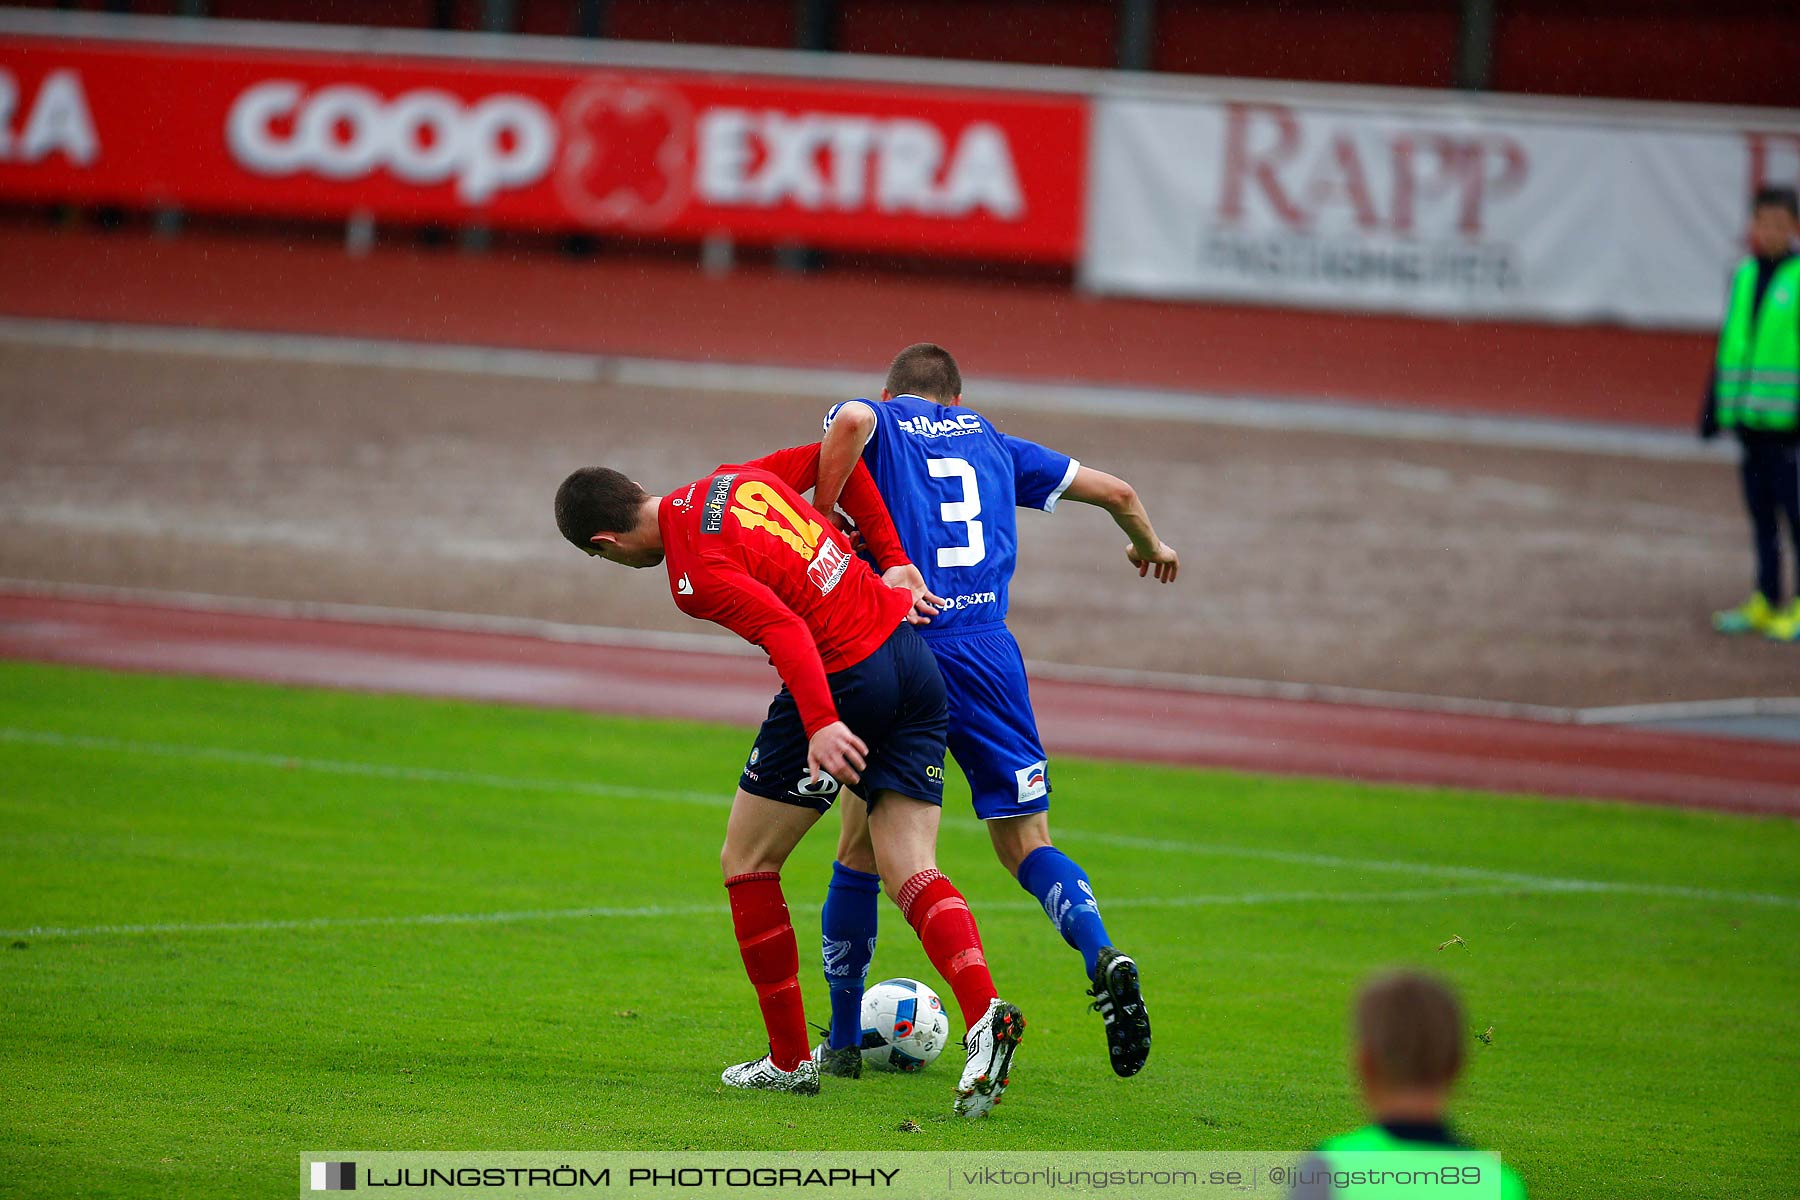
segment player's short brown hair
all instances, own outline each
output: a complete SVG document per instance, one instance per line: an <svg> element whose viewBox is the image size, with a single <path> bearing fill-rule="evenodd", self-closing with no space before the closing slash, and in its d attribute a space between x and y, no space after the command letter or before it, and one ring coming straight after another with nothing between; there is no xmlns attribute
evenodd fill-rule
<svg viewBox="0 0 1800 1200"><path fill-rule="evenodd" d="M947 350L933 343L918 343L905 348L894 358L886 378L885 389L892 395L915 395L948 405L962 394L962 381L956 361Z"/></svg>
<svg viewBox="0 0 1800 1200"><path fill-rule="evenodd" d="M1414 971L1396 971L1373 979L1362 988L1355 1005L1355 1036L1364 1053L1370 1057L1384 1084L1402 1087L1449 1087L1460 1073L1464 1059L1464 1019L1460 1003L1447 985L1428 975Z"/></svg>
<svg viewBox="0 0 1800 1200"><path fill-rule="evenodd" d="M588 467L574 471L560 484L555 501L555 516L560 533L572 544L585 550L592 549L591 537L599 533L625 534L635 527L639 508L648 495L641 486L618 471L600 467Z"/></svg>

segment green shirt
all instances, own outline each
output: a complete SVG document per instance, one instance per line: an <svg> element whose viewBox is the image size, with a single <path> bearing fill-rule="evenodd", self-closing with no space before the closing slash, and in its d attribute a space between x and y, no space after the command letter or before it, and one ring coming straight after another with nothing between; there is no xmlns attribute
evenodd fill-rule
<svg viewBox="0 0 1800 1200"><path fill-rule="evenodd" d="M1749 257L1739 266L1733 281L1726 318L1721 330L1716 362L1717 419L1719 427L1778 432L1794 432L1800 412L1800 257L1790 257L1774 265L1759 305L1757 301L1758 261Z"/></svg>
<svg viewBox="0 0 1800 1200"><path fill-rule="evenodd" d="M1409 1126L1372 1124L1326 1141L1296 1169L1290 1200L1389 1200L1424 1200L1439 1196L1469 1200L1525 1200L1526 1191L1522 1178L1493 1155L1469 1147L1451 1137L1441 1126ZM1468 1182L1433 1183L1416 1178L1422 1173L1456 1171L1464 1181L1480 1180L1484 1186L1470 1186ZM1498 1189L1486 1182L1498 1171ZM1362 1180L1351 1179L1357 1171L1366 1177Z"/></svg>

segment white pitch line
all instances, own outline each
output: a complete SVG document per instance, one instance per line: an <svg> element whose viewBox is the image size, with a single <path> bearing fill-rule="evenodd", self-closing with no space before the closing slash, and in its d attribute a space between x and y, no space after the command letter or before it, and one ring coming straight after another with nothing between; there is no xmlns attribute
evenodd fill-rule
<svg viewBox="0 0 1800 1200"><path fill-rule="evenodd" d="M841 399L868 392L880 380L868 372L599 355L333 336L280 334L133 324L0 317L0 342L66 348L432 371L469 375L669 389ZM1688 432L1625 424L1483 415L1374 405L1346 400L1308 400L1197 393L1142 387L984 379L971 381L970 392L982 408L1177 422L1256 429L1520 448L1674 461L1728 461L1730 448L1700 441Z"/></svg>
<svg viewBox="0 0 1800 1200"><path fill-rule="evenodd" d="M1216 843L1201 843L1058 827L1058 838L1144 851L1242 859L1330 869L1455 878L1492 885L1499 890L1651 896L1714 903L1737 903L1800 909L1800 896L1732 891L1676 885L1545 876L1467 866L1399 860L1379 860ZM179 743L147 742L0 726L0 743L92 750L376 778L545 793L573 793L726 808L730 800L722 793L635 787L310 758ZM969 833L979 831L960 822L944 825L947 830Z"/></svg>
<svg viewBox="0 0 1800 1200"><path fill-rule="evenodd" d="M285 919L226 922L181 922L99 925L78 927L36 926L0 932L0 939L44 938L295 931L362 927L500 924L545 920L625 918L662 918L726 912L721 905L617 907L599 906L563 909L357 917Z"/></svg>
<svg viewBox="0 0 1800 1200"><path fill-rule="evenodd" d="M549 780L419 767L321 759L188 744L133 741L103 737L7 727L0 729L0 742L130 753L190 760L405 781L486 787L501 790L584 794L623 799L642 799L725 808L730 798L715 793L666 789L654 789L580 781Z"/></svg>
<svg viewBox="0 0 1800 1200"><path fill-rule="evenodd" d="M344 928L477 925L599 919L659 919L698 916L728 916L728 907L722 903L666 906L593 906L557 909L351 917L327 917L226 922L174 922L80 926L37 926L0 931L0 939L60 938L231 933L298 932ZM1409 889L1382 891L1308 891L1194 895L1175 897L1124 897L1108 899L1106 907L1135 909L1261 906L1320 902L1337 904L1418 902L1478 896L1521 895L1567 889L1507 887ZM981 912L1038 912L1042 907L1032 900L989 901L980 904ZM791 912L818 913L819 904L789 904Z"/></svg>
<svg viewBox="0 0 1800 1200"><path fill-rule="evenodd" d="M1650 896L1711 902L1734 902L1800 909L1800 896L1730 891L1664 884L1551 877L1475 867L1396 860L1378 860L1212 843L1197 843L1059 828L1058 835L1132 849L1267 861L1293 865L1414 875L1429 874L1489 882L1501 886L1570 893L1605 893Z"/></svg>

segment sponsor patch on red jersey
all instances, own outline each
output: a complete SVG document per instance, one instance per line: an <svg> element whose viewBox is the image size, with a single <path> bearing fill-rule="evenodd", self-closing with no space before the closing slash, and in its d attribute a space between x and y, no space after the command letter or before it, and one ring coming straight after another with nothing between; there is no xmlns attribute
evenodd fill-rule
<svg viewBox="0 0 1800 1200"><path fill-rule="evenodd" d="M717 475L712 480L704 506L701 529L703 533L716 534L722 532L724 515L729 494L733 483L738 476L734 473Z"/></svg>
<svg viewBox="0 0 1800 1200"><path fill-rule="evenodd" d="M842 579L852 560L852 556L834 541L826 540L820 543L814 558L807 569L807 575L822 593L829 594Z"/></svg>

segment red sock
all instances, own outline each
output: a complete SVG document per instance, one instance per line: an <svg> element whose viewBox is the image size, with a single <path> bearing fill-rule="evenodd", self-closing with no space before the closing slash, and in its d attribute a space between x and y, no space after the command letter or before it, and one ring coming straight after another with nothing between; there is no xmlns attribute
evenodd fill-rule
<svg viewBox="0 0 1800 1200"><path fill-rule="evenodd" d="M725 880L738 944L748 977L756 988L775 1067L791 1071L811 1054L798 978L798 951L794 932L776 871L742 874Z"/></svg>
<svg viewBox="0 0 1800 1200"><path fill-rule="evenodd" d="M963 896L953 884L937 870L933 869L914 874L901 888L897 898L902 912L920 938L924 949L936 969L948 981L956 997L967 1029L981 1019L997 993L987 966L976 923Z"/></svg>

